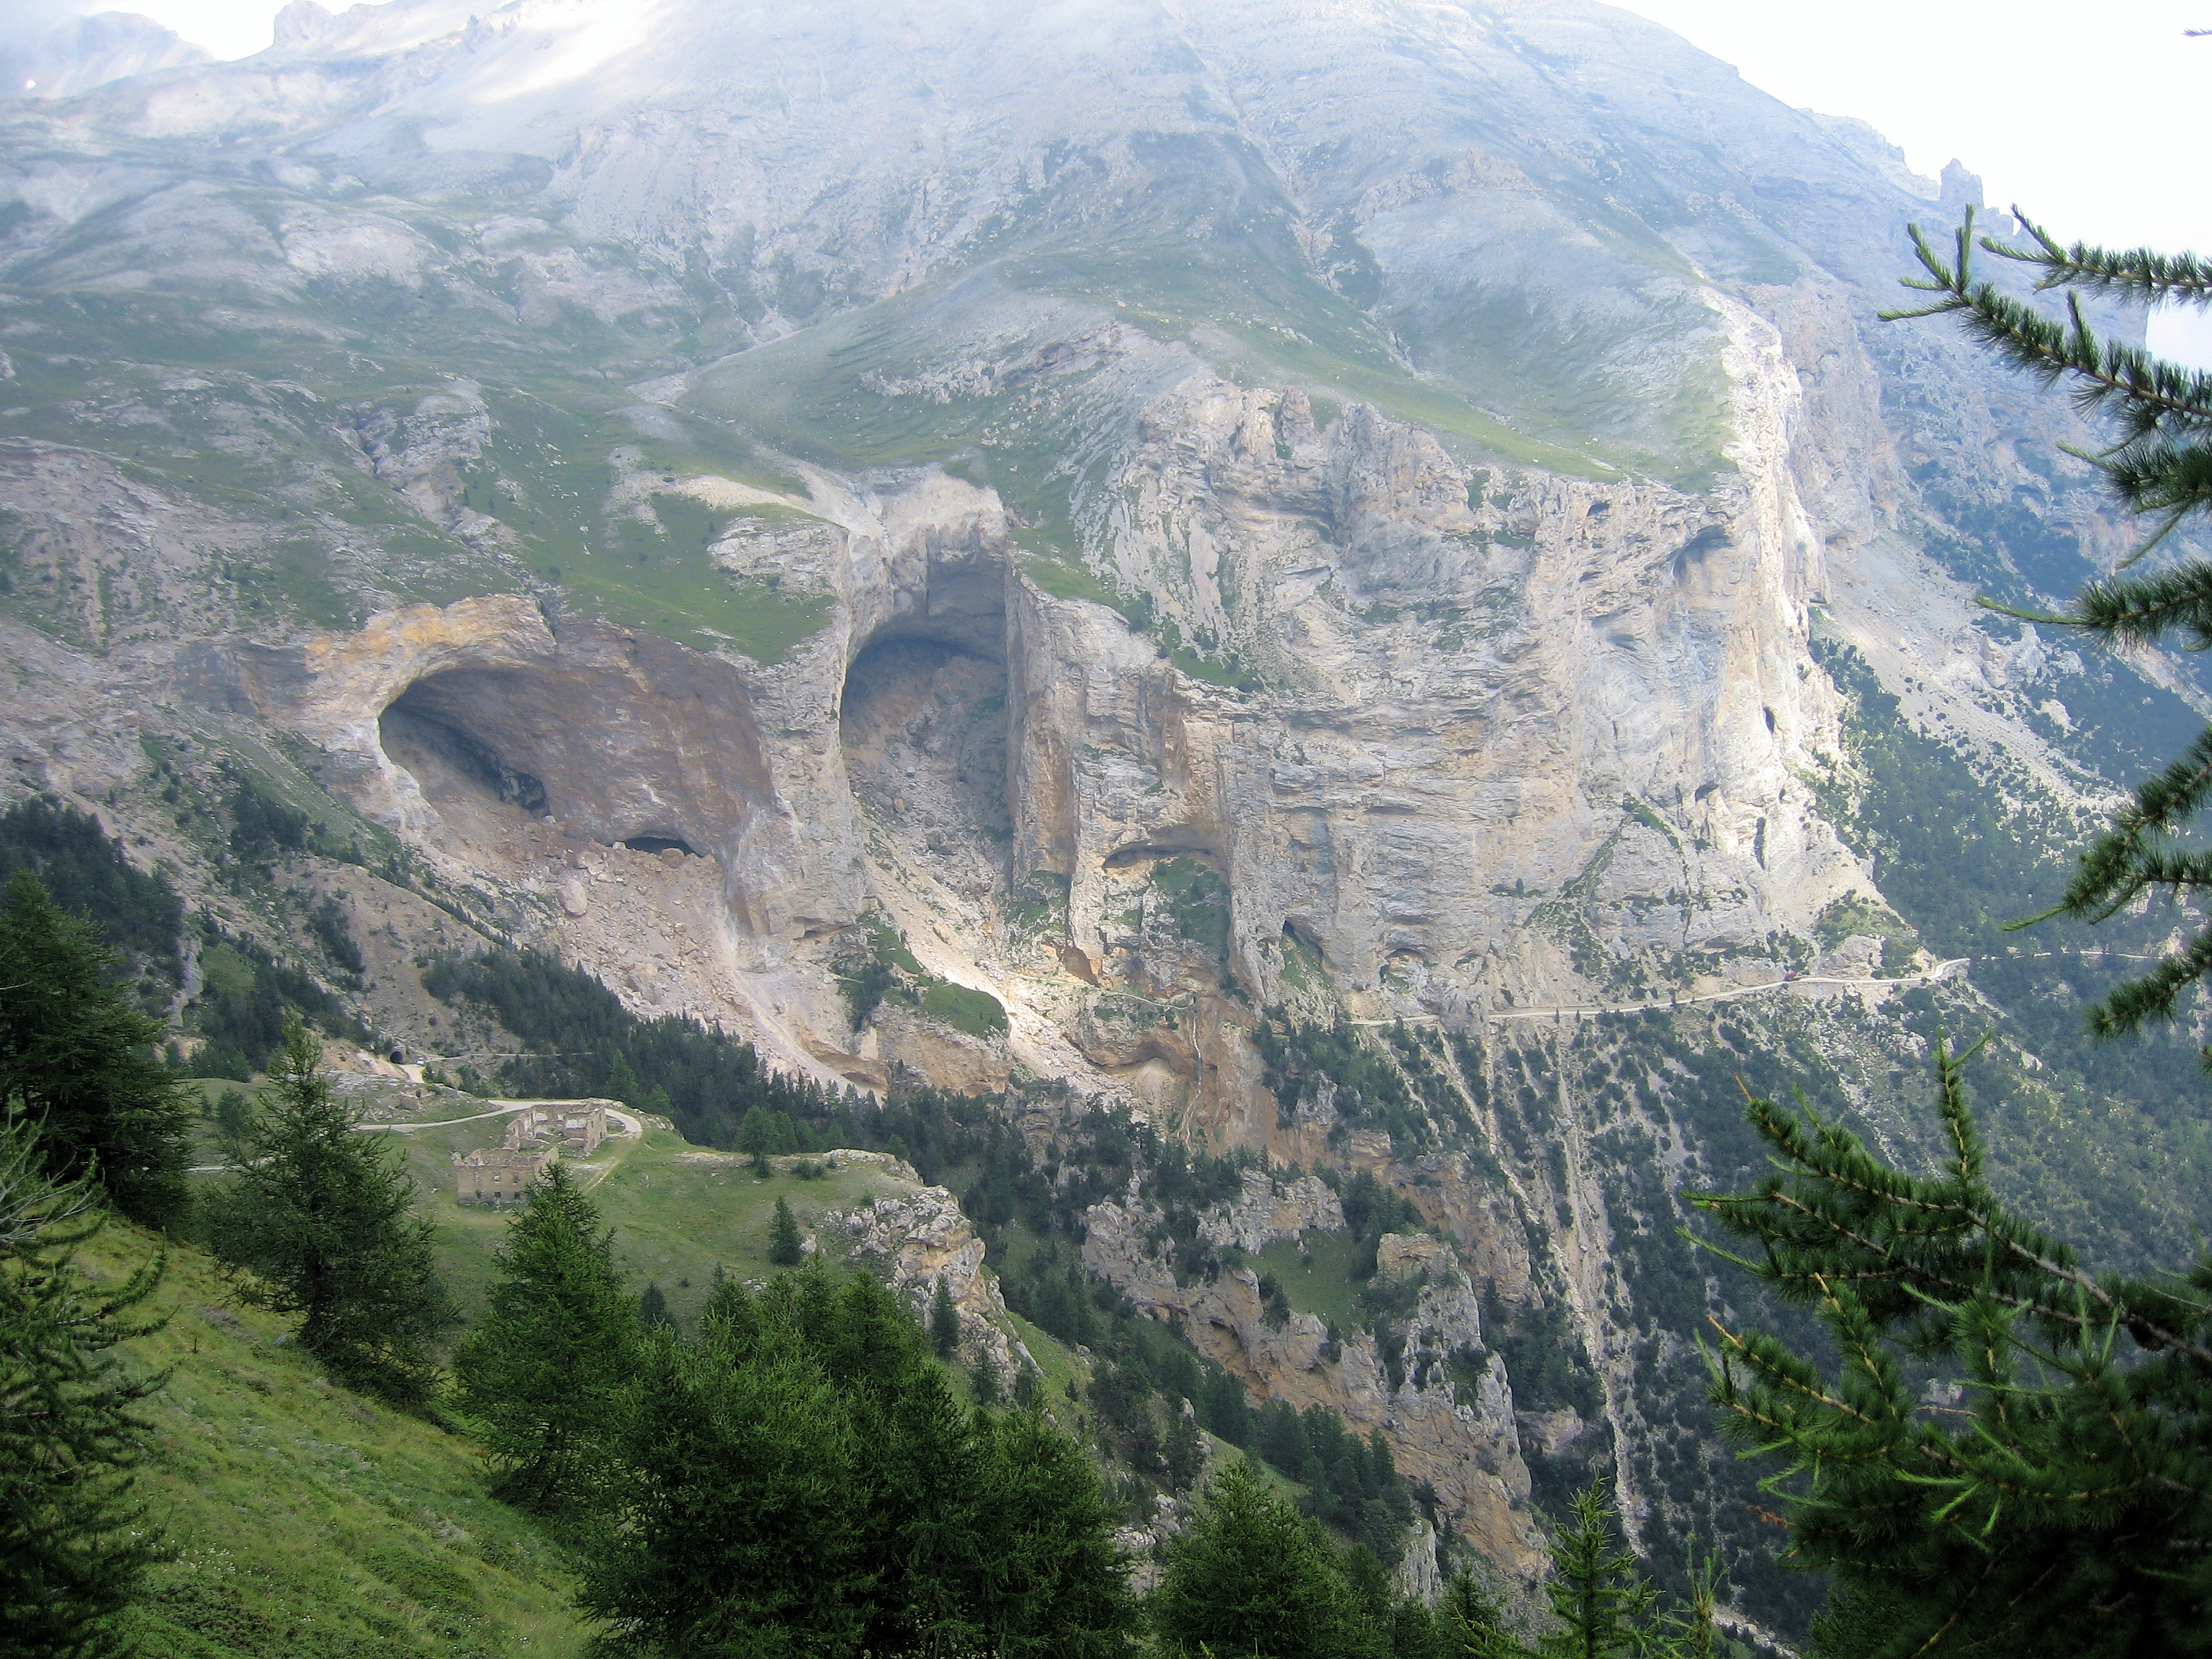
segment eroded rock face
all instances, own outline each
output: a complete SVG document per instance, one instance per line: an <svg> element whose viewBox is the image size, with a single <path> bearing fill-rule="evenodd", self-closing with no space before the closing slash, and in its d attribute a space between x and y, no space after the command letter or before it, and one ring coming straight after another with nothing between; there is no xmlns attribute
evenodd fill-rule
<svg viewBox="0 0 2212 1659"><path fill-rule="evenodd" d="M1208 1212L1200 1220L1200 1236L1216 1247L1233 1246L1256 1254L1279 1237L1295 1239L1307 1231L1338 1232L1344 1229L1343 1210L1337 1193L1317 1176L1308 1175L1293 1181L1280 1180L1267 1170L1251 1170L1243 1174L1240 1195L1229 1204Z"/></svg>
<svg viewBox="0 0 2212 1659"><path fill-rule="evenodd" d="M1370 1170L1455 1242L1386 1239L1378 1273L1418 1291L1400 1382L1370 1340L1265 1321L1249 1273L1185 1286L1142 1246L1152 1217L1101 1206L1086 1258L1266 1396L1327 1403L1384 1432L1502 1561L1530 1563L1513 1399L1472 1291L1571 1310L1616 1396L1634 1365L1593 1154L1564 1133L1566 1188L1493 1156L1513 1111L1491 1099L1462 1143L1413 1149L1346 1120L1333 1084L1276 1102L1251 1039L1268 1006L1480 1034L1526 1009L1767 979L1834 898L1879 889L1822 821L1802 778L1837 746L1835 692L1808 649L1814 604L1886 680L2071 799L2088 797L2030 720L2081 663L1988 637L1938 550L2018 510L2099 558L2124 547L2061 409L1991 379L1956 342L1867 326L1897 269L1903 220L1942 198L1868 130L1784 108L1661 30L1578 0L1393 12L1328 0L1095 8L1081 29L1024 0L923 8L888 32L873 7L671 0L611 59L585 9L526 0L478 20L442 0L398 0L336 16L295 5L265 58L106 86L92 97L13 107L0 168L9 349L0 356L0 649L14 677L0 725L11 781L100 810L136 786L161 733L238 756L397 833L488 931L361 877L363 923L412 911L422 950L507 937L562 952L647 1014L694 1012L757 1040L771 1064L878 1088L898 1065L961 1091L1049 1078L1064 1112L1123 1106L1192 1145ZM996 996L1003 1036L888 1002L854 1029L830 967L866 914L896 933L924 975ZM945 1269L968 1319L993 1305L972 1241L939 1201L855 1224L911 1294ZM1244 1249L1343 1221L1323 1184L1252 1176L1203 1236ZM130 844L214 890L222 849L146 802ZM1661 205L1633 237L1594 245L1587 204L1638 176ZM1595 1419L1523 1411L1520 1441L1551 1457L1602 1455ZM1218 303L1156 285L1197 246L1222 263ZM639 547L668 606L621 601ZM1826 965L1871 972L1878 943L1858 936ZM1121 277L1073 274L1088 234Z"/></svg>
<svg viewBox="0 0 2212 1659"><path fill-rule="evenodd" d="M998 1376L1002 1388L1011 1392L1020 1369L1037 1369L1025 1349L1003 1329L1007 1311L994 1279L983 1273L984 1248L952 1193L933 1186L904 1199L879 1199L872 1206L833 1213L824 1220L847 1235L854 1258L885 1274L888 1281L926 1322L939 1281L944 1281L960 1319L963 1350L971 1363L987 1363ZM840 1158L871 1156L843 1152Z"/></svg>
<svg viewBox="0 0 2212 1659"><path fill-rule="evenodd" d="M1388 1235L1395 1264L1410 1278L1430 1274L1410 1315L1390 1328L1403 1342L1404 1367L1395 1382L1375 1337L1364 1329L1334 1339L1321 1318L1295 1312L1278 1322L1267 1313L1257 1273L1249 1267L1224 1268L1216 1278L1182 1280L1146 1240L1162 1217L1155 1207L1135 1201L1097 1205L1086 1213L1083 1261L1147 1314L1182 1334L1205 1356L1243 1381L1258 1400L1282 1400L1297 1408L1327 1405L1358 1433L1382 1430L1405 1477L1431 1482L1458 1531L1485 1555L1515 1573L1534 1571L1542 1558L1540 1539L1524 1510L1530 1480L1520 1451L1510 1382L1502 1358L1482 1348L1479 1303L1448 1245ZM1251 1221L1260 1212L1249 1186L1238 1200L1206 1218L1208 1231L1226 1233L1229 1215Z"/></svg>

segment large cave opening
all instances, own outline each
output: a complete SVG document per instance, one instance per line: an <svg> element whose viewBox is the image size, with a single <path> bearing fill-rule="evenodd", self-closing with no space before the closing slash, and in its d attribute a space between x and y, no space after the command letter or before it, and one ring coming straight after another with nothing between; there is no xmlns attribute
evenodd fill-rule
<svg viewBox="0 0 2212 1659"><path fill-rule="evenodd" d="M1007 793L1007 677L1004 663L956 639L902 636L878 641L860 653L848 669L841 717L841 735L848 777L862 810L902 841L913 841L939 860L996 866L1012 830Z"/></svg>
<svg viewBox="0 0 2212 1659"><path fill-rule="evenodd" d="M558 810L540 773L543 764L526 739L520 742L506 719L483 719L485 710L511 703L512 694L489 696L477 683L495 678L483 673L453 673L427 678L412 684L384 710L379 720L379 740L387 759L412 776L423 797L456 833L499 833L519 818L539 817Z"/></svg>
<svg viewBox="0 0 2212 1659"><path fill-rule="evenodd" d="M622 674L520 666L447 670L412 683L381 713L379 738L387 760L410 775L449 835L481 854L511 839L522 819L550 817L602 842L647 852L721 855L726 830L738 818L745 797L760 792L760 766L750 718L742 708L715 708L698 698L651 695Z"/></svg>

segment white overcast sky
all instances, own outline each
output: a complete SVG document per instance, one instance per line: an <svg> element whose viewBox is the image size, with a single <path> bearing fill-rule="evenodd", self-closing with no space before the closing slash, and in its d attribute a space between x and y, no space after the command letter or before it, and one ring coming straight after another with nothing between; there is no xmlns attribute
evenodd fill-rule
<svg viewBox="0 0 2212 1659"><path fill-rule="evenodd" d="M1954 155L1983 177L1991 204L2018 204L2063 239L2212 252L2212 194L2203 187L2204 94L2212 84L2212 39L2186 40L2189 27L2212 27L2212 0L1630 0L1625 8L1673 29L1788 104L1864 118L1902 147L1915 170L1932 175ZM243 56L269 45L276 5L270 0L43 0L72 9L142 10L222 57ZM2212 319L2208 319L2188 356L2212 357Z"/></svg>

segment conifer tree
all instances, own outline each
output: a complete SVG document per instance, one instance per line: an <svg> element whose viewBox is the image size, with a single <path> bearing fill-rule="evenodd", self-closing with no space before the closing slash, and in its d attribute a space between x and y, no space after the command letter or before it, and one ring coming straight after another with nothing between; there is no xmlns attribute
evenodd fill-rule
<svg viewBox="0 0 2212 1659"><path fill-rule="evenodd" d="M794 1216L786 1199L779 1195L776 1200L771 1226L768 1255L771 1264L781 1267L796 1267L804 1258L802 1238Z"/></svg>
<svg viewBox="0 0 2212 1659"><path fill-rule="evenodd" d="M416 1188L398 1166L396 1137L358 1133L320 1070L320 1045L294 1018L248 1129L226 1146L232 1173L207 1202L210 1245L232 1272L239 1296L251 1304L301 1316L300 1343L343 1379L410 1407L426 1402L436 1378L428 1344L451 1317L432 1255L433 1224L410 1213Z"/></svg>
<svg viewBox="0 0 2212 1659"><path fill-rule="evenodd" d="M979 1619L988 1645L1006 1659L1103 1659L1127 1652L1139 1614L1128 1586L1129 1563L1112 1539L1117 1517L1103 1491L1097 1469L1072 1438L1052 1425L1040 1411L1022 1410L977 1425L986 1458L977 1548L981 1558L995 1565L983 1585L988 1596Z"/></svg>
<svg viewBox="0 0 2212 1659"><path fill-rule="evenodd" d="M1186 1406L1170 1401L1172 1414L1170 1428L1162 1449L1170 1485L1177 1492L1188 1492L1204 1471L1206 1458L1205 1440L1194 1413Z"/></svg>
<svg viewBox="0 0 2212 1659"><path fill-rule="evenodd" d="M95 1290L71 1259L106 1224L105 1197L87 1176L56 1182L27 1121L0 1117L0 1659L101 1658L130 1650L114 1632L113 1618L135 1594L143 1568L160 1558L159 1540L131 1493L132 1474L149 1431L133 1408L163 1385L164 1376L133 1376L113 1351L118 1344L158 1329L163 1322L137 1315L162 1277L162 1258L146 1261L119 1285Z"/></svg>
<svg viewBox="0 0 2212 1659"><path fill-rule="evenodd" d="M1164 1653L1195 1659L1202 1650L1215 1659L1352 1659L1372 1653L1377 1634L1366 1626L1331 1549L1316 1526L1263 1485L1247 1461L1228 1462L1208 1486L1191 1525L1168 1544L1164 1573L1152 1602L1152 1620Z"/></svg>
<svg viewBox="0 0 2212 1659"><path fill-rule="evenodd" d="M2081 294L2201 308L2212 305L2212 261L2149 251L2112 252L2079 242L2068 248L2014 210L2028 240L2024 246L1977 235L1970 209L1947 259L1915 226L1911 232L1923 274L1905 285L1938 297L1915 308L1883 313L1890 320L1949 315L2005 361L2049 384L2070 383L2077 408L2115 418L2118 441L2090 459L2124 507L2154 517L2155 526L2134 558L2148 553L2191 518L2212 509L2212 374L2159 359L2143 349L2096 335L2081 308ZM2212 886L2212 852L2177 841L2212 800L2212 725L2162 772L2141 784L2081 860L2060 903L2051 911L2094 924L2157 892L2183 902ZM1990 606L2027 621L2080 629L2104 642L2124 645L2174 640L2193 651L2212 647L2212 562L2195 558L2143 574L2124 569L2086 587L2057 615ZM2182 992L2212 971L2212 922L2139 979L2121 984L2089 1011L2092 1030L2112 1036L2172 1016ZM2032 269L2039 292L2067 289L2067 315L2063 322L1977 275L1978 251Z"/></svg>
<svg viewBox="0 0 2212 1659"><path fill-rule="evenodd" d="M1634 1555L1617 1547L1603 1483L1594 1483L1575 1494L1571 1517L1552 1549L1553 1571L1544 1589L1558 1627L1545 1636L1538 1650L1540 1659L1622 1659L1644 1653L1650 1639L1650 1612L1658 1596L1637 1571Z"/></svg>
<svg viewBox="0 0 2212 1659"><path fill-rule="evenodd" d="M557 1512L582 1493L589 1481L596 1442L631 1368L640 1322L613 1264L612 1233L564 1165L556 1161L532 1188L495 1260L500 1277L489 1294L489 1312L453 1356L458 1405L480 1425L479 1434L500 1474L496 1487L503 1498L540 1513Z"/></svg>
<svg viewBox="0 0 2212 1659"><path fill-rule="evenodd" d="M1435 1610L1444 1650L1450 1659L1516 1659L1523 1651L1507 1622L1502 1603L1479 1581L1471 1569L1462 1566L1447 1583Z"/></svg>
<svg viewBox="0 0 2212 1659"><path fill-rule="evenodd" d="M1840 1127L1756 1099L1749 1115L1780 1170L1756 1191L1694 1200L1754 1251L1740 1264L1819 1316L1842 1358L1833 1371L1765 1333L1721 1330L1712 1356L1715 1395L1741 1440L1784 1464L1766 1483L1789 1502L1792 1559L1830 1572L1832 1601L1814 1636L1820 1652L1856 1659L2005 1654L2031 1659L2212 1651L2212 1254L2185 1273L2146 1281L2087 1272L2075 1252L2000 1202L1991 1190L1963 1084L1963 1060L1939 1044L1935 1069L1947 1148L1940 1172L1925 1177L1895 1170ZM2119 440L2091 459L2120 503L2155 518L2138 559L2212 504L2212 377L2094 333L2079 304L2083 293L2203 307L2212 303L2212 265L2194 257L2062 246L2015 211L2027 246L1978 236L1970 211L1947 258L1913 228L1927 304L1892 317L1952 316L2006 361L2050 384L2070 382L2077 407L2116 416ZM2186 901L2212 883L2212 854L2181 839L2212 799L2212 726L2167 768L2139 786L2079 864L2056 913L2096 923L2157 892ZM2212 646L2212 562L2194 559L2092 583L2057 616L1992 607L2113 642ZM2174 1014L2184 994L2212 969L2212 927L2192 921L2185 945L2089 1010L2092 1030L2112 1037ZM1977 275L1978 252L2030 267L2039 292L2067 290L2063 322ZM1924 1399L1920 1382L1955 1388L1956 1403Z"/></svg>
<svg viewBox="0 0 2212 1659"><path fill-rule="evenodd" d="M641 1327L647 1329L664 1327L673 1328L675 1322L668 1306L665 1293L656 1281L649 1282L636 1301L636 1321Z"/></svg>
<svg viewBox="0 0 2212 1659"><path fill-rule="evenodd" d="M615 1417L607 1443L621 1472L606 1487L611 1504L593 1548L586 1553L582 1607L606 1626L613 1650L667 1655L786 1656L839 1659L859 1650L868 1608L869 1561L860 1553L853 1425L836 1389L791 1332L771 1326L753 1334L738 1364L714 1338L693 1346L664 1328L645 1334L638 1371Z"/></svg>
<svg viewBox="0 0 2212 1659"><path fill-rule="evenodd" d="M927 1366L910 1370L880 1413L860 1407L854 1422L871 1440L860 1479L873 1498L863 1524L866 1552L884 1576L864 1647L872 1652L963 1653L980 1650L990 1613L989 1584L999 1565L976 1549L990 1516L977 1421L954 1398L941 1369Z"/></svg>
<svg viewBox="0 0 2212 1659"><path fill-rule="evenodd" d="M1757 1191L1692 1200L1753 1250L1734 1259L1784 1297L1816 1314L1842 1358L1834 1373L1765 1333L1719 1329L1712 1358L1715 1395L1736 1439L1784 1464L1765 1485L1788 1502L1793 1562L1829 1573L1838 1607L1823 1631L1826 1653L1860 1659L2008 1655L2008 1659L2081 1659L2212 1652L2212 1258L2182 1276L2145 1281L2088 1273L2073 1250L2014 1212L1993 1194L1964 1088L1963 1060L1939 1044L1936 1065L1948 1155L1931 1176L1897 1170L1841 1127L1757 1099L1749 1114L1778 1169ZM1922 1392L1929 1377L1956 1388L1955 1403Z"/></svg>
<svg viewBox="0 0 2212 1659"><path fill-rule="evenodd" d="M590 1553L585 1606L606 1623L611 1650L665 1654L981 1653L1097 1659L1126 1650L1134 1620L1125 1562L1111 1541L1114 1513L1080 1449L1039 1415L968 1413L953 1399L920 1322L887 1288L864 1276L839 1283L818 1265L777 1278L757 1297L726 1279L709 1294L696 1344L651 1333L609 1442L619 1472L602 1485L601 1534Z"/></svg>
<svg viewBox="0 0 2212 1659"><path fill-rule="evenodd" d="M960 1338L960 1327L957 1310L945 1279L941 1273L936 1279L929 1320L929 1329L935 1352L939 1359L950 1359L957 1352Z"/></svg>
<svg viewBox="0 0 2212 1659"><path fill-rule="evenodd" d="M115 958L91 921L70 916L51 903L36 877L21 871L9 880L0 907L0 1109L36 1122L47 1170L64 1183L88 1174L105 1188L120 1214L156 1229L179 1221L190 1206L185 1174L191 1117L180 1085L154 1054L161 1024L127 1006L112 973Z"/></svg>

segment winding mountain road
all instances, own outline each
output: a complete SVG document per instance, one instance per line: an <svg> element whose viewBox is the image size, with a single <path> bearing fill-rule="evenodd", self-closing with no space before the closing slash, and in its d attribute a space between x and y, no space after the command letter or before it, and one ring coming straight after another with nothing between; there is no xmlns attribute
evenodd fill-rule
<svg viewBox="0 0 2212 1659"><path fill-rule="evenodd" d="M1920 973L1895 977L1808 975L1741 986L1662 1001L1646 1001L1612 1005L1567 1005L1509 1009L1484 1015L1486 1021L1501 1024L1516 1020L1588 1016L1671 1009L1735 999L1807 986L1874 987L1899 988L1962 975L1973 959L1958 958L1942 962ZM1391 1018L1352 1020L1354 1026L1377 1027L1397 1024L1436 1024L1441 1017L1429 1014Z"/></svg>
<svg viewBox="0 0 2212 1659"><path fill-rule="evenodd" d="M358 1123L352 1126L356 1133L382 1132L404 1133L438 1129L504 1116L533 1107L559 1107L579 1103L571 1100L547 1098L544 1099L494 1100L493 1109L459 1118L417 1122ZM636 1115L611 1106L607 1109L607 1117L620 1127L606 1139L642 1137L642 1123ZM227 1172L231 1165L217 1164L189 1167L189 1174L216 1174Z"/></svg>

